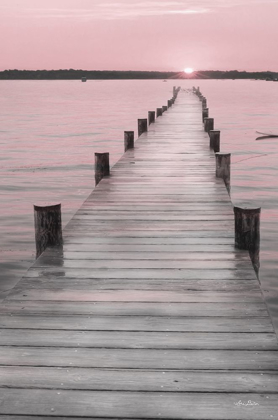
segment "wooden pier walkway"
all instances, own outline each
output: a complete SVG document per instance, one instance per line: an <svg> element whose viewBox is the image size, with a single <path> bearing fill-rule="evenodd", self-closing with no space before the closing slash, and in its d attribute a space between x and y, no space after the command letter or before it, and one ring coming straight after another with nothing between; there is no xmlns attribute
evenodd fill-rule
<svg viewBox="0 0 278 420"><path fill-rule="evenodd" d="M110 177L102 180L65 229L63 250L47 249L1 305L0 388L0 420L77 419L136 419L255 420L278 419L278 345L272 324L247 252L234 250L234 227L232 206L223 181L215 178L215 158L208 145L208 135L204 132L201 117L201 105L196 96L181 91L174 106L164 113L120 160L113 168Z"/></svg>

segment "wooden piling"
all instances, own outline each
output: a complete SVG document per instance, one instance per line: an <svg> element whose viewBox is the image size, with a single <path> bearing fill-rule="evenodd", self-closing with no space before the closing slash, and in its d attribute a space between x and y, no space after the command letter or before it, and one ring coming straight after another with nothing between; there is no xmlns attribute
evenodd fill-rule
<svg viewBox="0 0 278 420"><path fill-rule="evenodd" d="M209 109L207 108L203 108L202 113L202 120L204 123L204 119L209 117Z"/></svg>
<svg viewBox="0 0 278 420"><path fill-rule="evenodd" d="M169 108L173 105L172 104L171 100L168 100L167 103L168 108Z"/></svg>
<svg viewBox="0 0 278 420"><path fill-rule="evenodd" d="M212 118L206 118L208 117L204 118L204 131L208 133L212 130L214 130L214 119Z"/></svg>
<svg viewBox="0 0 278 420"><path fill-rule="evenodd" d="M124 131L124 148L125 152L129 149L135 148L134 147L134 131Z"/></svg>
<svg viewBox="0 0 278 420"><path fill-rule="evenodd" d="M207 108L207 100L204 96L202 99L202 107L203 109Z"/></svg>
<svg viewBox="0 0 278 420"><path fill-rule="evenodd" d="M260 220L261 208L245 208L234 206L235 226L235 247L240 249L244 249L248 250L253 251L259 248L260 240Z"/></svg>
<svg viewBox="0 0 278 420"><path fill-rule="evenodd" d="M230 179L230 162L231 154L229 153L215 153L216 161L216 177L219 178L226 179Z"/></svg>
<svg viewBox="0 0 278 420"><path fill-rule="evenodd" d="M149 126L150 124L155 122L155 111L148 111L148 122Z"/></svg>
<svg viewBox="0 0 278 420"><path fill-rule="evenodd" d="M95 185L99 185L98 184L104 176L109 176L110 174L109 157L109 153L107 152L105 153L95 153Z"/></svg>
<svg viewBox="0 0 278 420"><path fill-rule="evenodd" d="M163 112L167 111L168 107L166 106L162 106L162 112L165 113Z"/></svg>
<svg viewBox="0 0 278 420"><path fill-rule="evenodd" d="M156 117L162 116L162 108L157 108L156 111Z"/></svg>
<svg viewBox="0 0 278 420"><path fill-rule="evenodd" d="M209 131L210 143L210 148L214 150L214 152L219 152L220 150L220 131L218 130L211 130Z"/></svg>
<svg viewBox="0 0 278 420"><path fill-rule="evenodd" d="M35 231L36 253L36 258L38 258L47 247L52 246L59 246L63 244L62 231L61 206L61 204L55 204L57 205L44 206L40 206L34 205L34 217Z"/></svg>
<svg viewBox="0 0 278 420"><path fill-rule="evenodd" d="M138 137L139 137L145 132L147 132L148 128L147 129L148 125L148 120L146 119L138 119Z"/></svg>

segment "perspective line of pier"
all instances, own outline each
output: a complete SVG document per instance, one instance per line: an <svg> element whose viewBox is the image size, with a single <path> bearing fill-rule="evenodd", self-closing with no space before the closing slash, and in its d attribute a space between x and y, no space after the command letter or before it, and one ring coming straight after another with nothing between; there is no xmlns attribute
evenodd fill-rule
<svg viewBox="0 0 278 420"><path fill-rule="evenodd" d="M155 120L113 167L109 175L102 179L63 231L63 246L47 248L12 291L0 305L0 420L132 419L195 420L278 420L278 351L277 338L248 251L235 249L234 218L233 206L223 180L215 177L215 153L209 146L209 138L202 121L202 104L193 92L181 90L174 104Z"/></svg>

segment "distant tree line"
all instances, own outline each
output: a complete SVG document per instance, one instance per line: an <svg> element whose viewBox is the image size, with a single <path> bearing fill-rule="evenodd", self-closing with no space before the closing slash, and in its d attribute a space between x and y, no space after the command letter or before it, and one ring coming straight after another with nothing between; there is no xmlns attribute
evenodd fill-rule
<svg viewBox="0 0 278 420"><path fill-rule="evenodd" d="M100 80L109 79L111 80L116 79L192 79L253 79L276 80L278 79L278 72L272 72L268 71L262 72L250 72L233 70L229 71L196 71L191 75L187 75L183 72L170 72L148 71L93 71L69 69L51 70L15 70L7 70L0 72L0 79L5 80L16 80L59 80L80 79L84 77L88 79Z"/></svg>

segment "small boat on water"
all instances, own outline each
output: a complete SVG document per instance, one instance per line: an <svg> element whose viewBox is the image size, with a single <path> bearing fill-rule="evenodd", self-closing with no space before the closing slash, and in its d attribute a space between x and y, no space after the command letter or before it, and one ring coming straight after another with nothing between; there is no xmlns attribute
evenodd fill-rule
<svg viewBox="0 0 278 420"><path fill-rule="evenodd" d="M81 80L82 82L86 82L87 80L87 78L86 77L82 77Z"/></svg>
<svg viewBox="0 0 278 420"><path fill-rule="evenodd" d="M264 132L256 131L256 134L257 132L260 136L264 136L263 137L259 137L256 139L266 138L271 137L269 138L278 137L278 129L276 133L272 131L268 131Z"/></svg>

